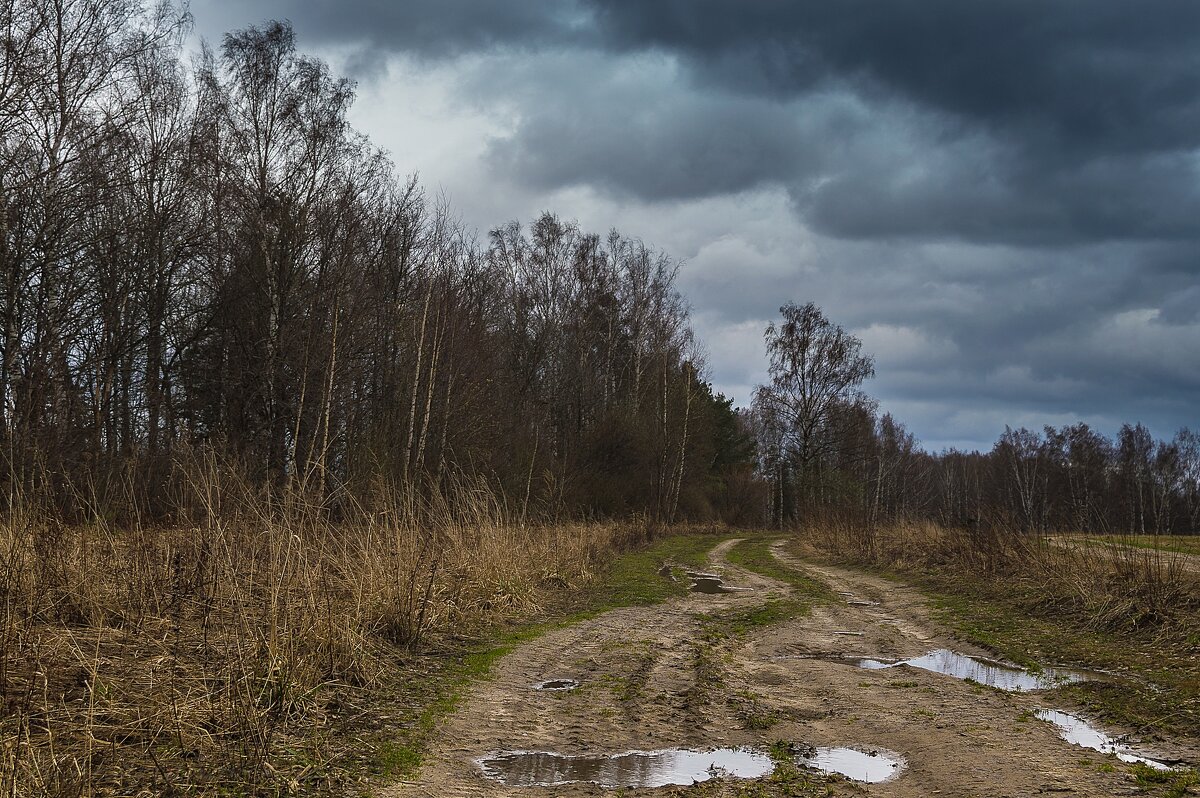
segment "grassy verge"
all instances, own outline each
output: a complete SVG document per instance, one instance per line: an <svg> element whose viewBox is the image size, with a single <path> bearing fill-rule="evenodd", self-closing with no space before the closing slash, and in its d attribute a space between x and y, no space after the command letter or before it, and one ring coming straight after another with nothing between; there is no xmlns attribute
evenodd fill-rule
<svg viewBox="0 0 1200 798"><path fill-rule="evenodd" d="M728 554L729 561L738 566L789 585L800 596L812 600L828 600L832 598L832 594L824 583L807 576L786 566L771 554L770 547L780 536L776 533L768 533L745 538L730 550Z"/></svg>
<svg viewBox="0 0 1200 798"><path fill-rule="evenodd" d="M643 606L659 603L669 598L686 594L688 586L685 580L663 578L657 573L664 563L699 569L706 567L708 552L730 534L678 534L658 540L646 548L626 553L614 559L581 598L582 605L564 618L564 622L574 622L598 613L624 606Z"/></svg>

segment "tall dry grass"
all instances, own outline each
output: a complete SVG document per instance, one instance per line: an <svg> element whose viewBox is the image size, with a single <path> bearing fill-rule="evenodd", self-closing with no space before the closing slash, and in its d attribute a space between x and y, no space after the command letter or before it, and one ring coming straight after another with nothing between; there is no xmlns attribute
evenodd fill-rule
<svg viewBox="0 0 1200 798"><path fill-rule="evenodd" d="M214 479L199 480L192 500L201 504L203 521L191 525L114 527L101 521L70 527L33 514L9 518L0 525L0 790L4 796L79 796L99 794L280 794L345 790L330 762L338 756L339 726L370 712L365 697L396 678L398 664L423 642L484 626L507 614L530 614L548 593L585 582L603 557L645 533L634 524L530 526L511 522L490 492L464 483L455 493L392 506L384 502L335 521L297 497L268 501L245 490L240 496Z"/></svg>
<svg viewBox="0 0 1200 798"><path fill-rule="evenodd" d="M1175 552L1124 545L1117 538L1112 545L1098 544L1080 536L1043 536L1002 525L952 529L925 520L874 527L852 522L831 520L806 528L803 537L826 554L842 561L877 566L908 573L991 582L1003 589L1019 593L1046 613L1060 613L1093 628L1110 630L1129 629L1157 630L1179 637L1200 631L1200 576L1195 559Z"/></svg>

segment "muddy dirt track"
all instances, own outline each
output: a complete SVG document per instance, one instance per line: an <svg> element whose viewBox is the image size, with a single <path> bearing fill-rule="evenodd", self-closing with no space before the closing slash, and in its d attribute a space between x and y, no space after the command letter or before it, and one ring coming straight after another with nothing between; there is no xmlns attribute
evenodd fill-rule
<svg viewBox="0 0 1200 798"><path fill-rule="evenodd" d="M766 747L778 739L813 746L842 746L900 754L905 769L886 782L865 784L834 777L830 783L834 795L1019 797L1050 793L1086 796L1137 794L1124 766L1102 773L1101 763L1116 760L1063 742L1054 727L1031 716L1039 708L1073 709L1048 693L1006 693L911 667L865 670L835 658L844 655L904 660L942 647L985 657L986 653L950 637L933 622L922 597L915 590L844 569L795 561L775 545L775 556L829 585L837 600L816 606L811 615L760 629L713 646L702 641L703 615L747 609L787 594L787 586L732 566L724 557L735 541L726 541L711 552L712 566L729 584L754 590L714 595L694 594L653 607L620 609L548 634L520 647L495 666L494 678L476 685L444 727L418 778L388 788L387 796L581 796L613 794L594 784L577 783L553 787L510 787L483 776L478 760L497 750L552 751L567 755L605 754L669 748ZM735 795L747 782L729 779L705 785L702 795ZM579 680L579 689L562 692L535 691L531 685L558 678ZM690 787L663 787L630 791L640 796L691 795ZM1177 758L1195 752L1157 749L1156 753Z"/></svg>

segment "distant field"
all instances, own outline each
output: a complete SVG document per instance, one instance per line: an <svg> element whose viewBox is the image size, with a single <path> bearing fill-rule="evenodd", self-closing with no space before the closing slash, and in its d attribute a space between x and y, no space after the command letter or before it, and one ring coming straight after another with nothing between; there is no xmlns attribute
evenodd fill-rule
<svg viewBox="0 0 1200 798"><path fill-rule="evenodd" d="M1151 535L1106 535L1102 536L1087 536L1086 541L1115 545L1174 552L1195 555L1200 555L1200 536L1190 536L1168 535L1157 536Z"/></svg>

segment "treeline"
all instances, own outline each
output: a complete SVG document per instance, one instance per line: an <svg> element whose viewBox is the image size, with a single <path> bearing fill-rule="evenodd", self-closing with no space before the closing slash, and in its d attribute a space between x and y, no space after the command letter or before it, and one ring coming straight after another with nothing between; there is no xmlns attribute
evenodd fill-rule
<svg viewBox="0 0 1200 798"><path fill-rule="evenodd" d="M470 485L489 491L521 518L646 513L662 519L738 514L754 456L728 401L708 389L684 302L675 289L676 261L622 234L592 235L547 213L525 228L512 222L480 240L412 179L399 179L390 160L346 121L355 88L318 60L299 54L290 25L276 22L226 35L221 48L186 62L180 46L189 20L166 4L151 11L130 0L0 0L4 58L0 82L0 486L5 504L29 503L74 519L91 515L160 517L187 510L198 462L235 475L266 496L297 495L334 511L382 493L416 498Z"/></svg>
<svg viewBox="0 0 1200 798"><path fill-rule="evenodd" d="M860 387L874 372L872 357L861 352L861 342L832 322L813 304L783 306L783 320L765 333L772 381L758 388L750 418L758 435L760 473L770 486L767 514L775 525L797 524L833 514L866 525L928 519L946 526L976 530L1001 529L1041 532L1073 531L1138 534L1200 534L1200 435L1184 427L1171 440L1155 440L1144 425L1126 425L1112 439L1082 423L1039 431L1007 428L989 452L927 452L890 414L879 415L877 405Z"/></svg>

